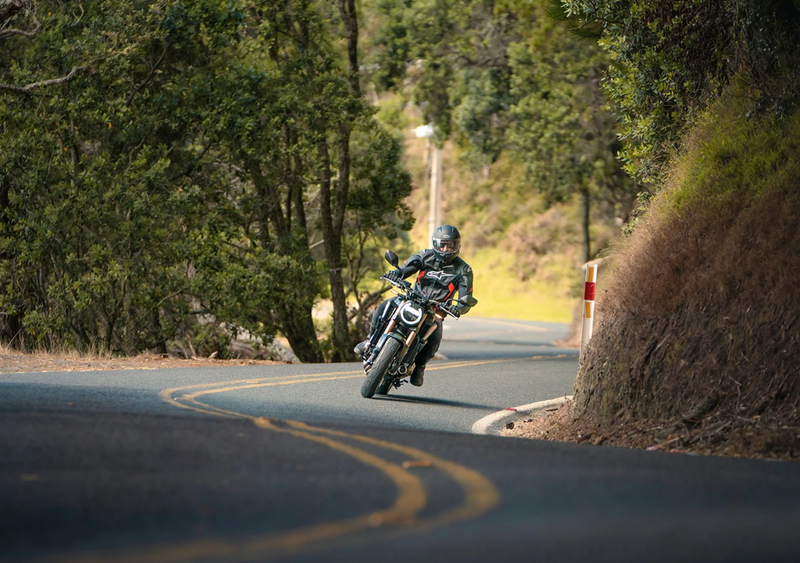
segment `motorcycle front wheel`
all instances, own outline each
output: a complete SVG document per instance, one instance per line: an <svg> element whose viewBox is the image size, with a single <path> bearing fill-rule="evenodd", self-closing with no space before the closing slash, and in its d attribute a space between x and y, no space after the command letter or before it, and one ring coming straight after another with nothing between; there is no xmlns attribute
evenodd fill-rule
<svg viewBox="0 0 800 563"><path fill-rule="evenodd" d="M379 385L383 380L385 375L388 377L387 371L401 343L393 338L388 337L376 360L370 369L361 387L361 393L363 397L368 398L373 397Z"/></svg>
<svg viewBox="0 0 800 563"><path fill-rule="evenodd" d="M376 394L380 395L384 395L388 394L392 386L392 382L393 378L388 374L387 373L378 386L376 392Z"/></svg>

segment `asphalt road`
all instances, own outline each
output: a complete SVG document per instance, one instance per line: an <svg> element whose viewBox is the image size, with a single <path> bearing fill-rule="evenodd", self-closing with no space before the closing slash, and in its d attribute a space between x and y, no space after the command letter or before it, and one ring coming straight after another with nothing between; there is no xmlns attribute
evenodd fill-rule
<svg viewBox="0 0 800 563"><path fill-rule="evenodd" d="M464 318L447 329L441 350L450 360L431 363L423 388L405 386L385 398L361 399L358 365L286 365L255 367L0 375L0 561L189 561L495 561L507 559L573 561L797 561L800 550L800 464L702 457L472 435L468 431L476 420L499 409L571 393L577 362L575 351L559 349L552 343L563 335L563 326Z"/></svg>

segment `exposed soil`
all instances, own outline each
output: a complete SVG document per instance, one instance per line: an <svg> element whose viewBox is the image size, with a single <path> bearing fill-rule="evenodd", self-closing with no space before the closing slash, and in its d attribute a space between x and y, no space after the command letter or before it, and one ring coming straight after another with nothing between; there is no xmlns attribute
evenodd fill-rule
<svg viewBox="0 0 800 563"><path fill-rule="evenodd" d="M631 420L611 425L600 426L589 416L574 418L574 403L569 401L559 407L540 411L521 421L509 423L501 435L516 437L664 451L676 453L790 460L800 460L800 427L781 426L777 423L765 424L758 419L739 417L725 421L705 422L694 424L686 416L677 420L661 419L644 419Z"/></svg>
<svg viewBox="0 0 800 563"><path fill-rule="evenodd" d="M160 355L144 354L138 356L121 358L98 356L80 356L76 354L49 354L45 353L27 354L0 348L0 373L75 371L131 370L210 366L267 365L283 363L269 360L237 359L223 360L212 358L197 358L185 359Z"/></svg>

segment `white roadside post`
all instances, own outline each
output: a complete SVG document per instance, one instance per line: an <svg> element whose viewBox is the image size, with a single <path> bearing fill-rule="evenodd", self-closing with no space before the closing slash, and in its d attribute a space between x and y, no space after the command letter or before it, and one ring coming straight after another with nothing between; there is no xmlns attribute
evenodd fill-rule
<svg viewBox="0 0 800 563"><path fill-rule="evenodd" d="M583 322L582 325L580 353L582 357L586 345L588 344L592 336L595 308L595 298L598 264L587 264L585 265L586 271L585 280Z"/></svg>
<svg viewBox="0 0 800 563"><path fill-rule="evenodd" d="M442 167L441 150L434 145L432 153L431 168L430 201L429 234L431 239L434 231L441 223L441 193ZM433 125L429 124L415 128L416 138L424 138L428 141L434 134Z"/></svg>

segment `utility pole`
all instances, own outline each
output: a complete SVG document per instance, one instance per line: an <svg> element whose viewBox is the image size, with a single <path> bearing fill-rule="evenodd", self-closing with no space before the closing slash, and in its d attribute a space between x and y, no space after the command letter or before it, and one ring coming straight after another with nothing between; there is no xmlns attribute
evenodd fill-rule
<svg viewBox="0 0 800 563"><path fill-rule="evenodd" d="M435 229L441 224L442 218L441 207L442 159L441 150L434 143L431 158L430 208L429 223L429 238L432 238ZM424 125L419 127L415 130L417 138L425 138L427 142L434 135L433 125Z"/></svg>
<svg viewBox="0 0 800 563"><path fill-rule="evenodd" d="M433 237L433 234L442 221L441 206L442 197L441 192L442 168L441 150L434 145L433 149L431 169L430 202L429 235L429 239Z"/></svg>

